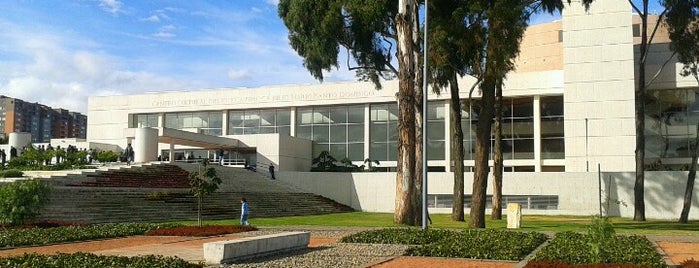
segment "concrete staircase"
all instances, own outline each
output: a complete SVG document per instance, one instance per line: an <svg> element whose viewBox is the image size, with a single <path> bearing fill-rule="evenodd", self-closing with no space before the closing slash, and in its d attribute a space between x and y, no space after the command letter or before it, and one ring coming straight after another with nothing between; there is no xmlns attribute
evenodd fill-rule
<svg viewBox="0 0 699 268"><path fill-rule="evenodd" d="M140 222L160 222L186 220L197 220L197 200L189 194L186 170L194 170L199 167L195 164L156 164L110 170L105 170L84 174L71 174L41 179L53 185L49 204L43 209L38 220L46 220L88 223ZM349 207L320 196L291 189L255 172L239 168L225 167L216 167L217 174L223 181L218 191L204 198L202 213L204 220L225 219L238 219L240 214L240 199L244 197L248 200L251 213L251 222L255 223L253 218L325 214L352 211ZM161 174L160 178L153 174Z"/></svg>

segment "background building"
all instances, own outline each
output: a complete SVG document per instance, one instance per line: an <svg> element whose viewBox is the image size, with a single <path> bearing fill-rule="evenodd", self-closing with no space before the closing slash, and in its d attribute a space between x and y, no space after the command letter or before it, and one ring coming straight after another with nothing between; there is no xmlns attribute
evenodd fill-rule
<svg viewBox="0 0 699 268"><path fill-rule="evenodd" d="M80 138L85 139L87 131L87 116L76 112L72 112L62 109L55 109L41 104L25 102L23 100L0 95L0 137L6 138L9 133L16 132L22 132L31 133L32 142L37 143L48 142L53 138Z"/></svg>

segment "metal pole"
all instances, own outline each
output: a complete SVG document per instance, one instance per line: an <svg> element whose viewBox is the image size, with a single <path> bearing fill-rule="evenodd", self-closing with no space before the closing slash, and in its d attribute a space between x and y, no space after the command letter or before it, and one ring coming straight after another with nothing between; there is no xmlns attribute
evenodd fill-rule
<svg viewBox="0 0 699 268"><path fill-rule="evenodd" d="M425 0L425 18L424 27L423 50L423 96L422 103L423 101L422 126L422 167L422 178L423 176L422 185L422 229L427 230L428 226L427 217L428 219L427 200L427 192L428 168L427 161L428 163L427 152L427 113L428 75L428 40L428 0Z"/></svg>
<svg viewBox="0 0 699 268"><path fill-rule="evenodd" d="M602 212L602 181L601 168L599 162L598 164L598 189L599 207L599 213L600 217L603 217Z"/></svg>
<svg viewBox="0 0 699 268"><path fill-rule="evenodd" d="M588 118L585 118L585 147L586 165L586 172L589 172L589 168L588 153Z"/></svg>

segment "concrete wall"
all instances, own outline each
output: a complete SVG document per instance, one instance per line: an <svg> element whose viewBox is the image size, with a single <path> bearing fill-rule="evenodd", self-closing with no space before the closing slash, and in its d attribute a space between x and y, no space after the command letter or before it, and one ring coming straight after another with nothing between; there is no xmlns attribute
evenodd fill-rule
<svg viewBox="0 0 699 268"><path fill-rule="evenodd" d="M394 209L395 193L395 173L330 173L308 172L282 172L278 179L291 184L300 189L322 195L362 211L392 213ZM600 181L598 173L504 173L503 195L557 195L559 199L558 210L537 210L523 209L524 214L573 215L594 215L600 212ZM650 219L677 219L681 210L687 172L648 172L646 183L646 216ZM602 193L601 197L603 214L612 216L633 217L633 173L603 173L601 183ZM428 173L428 194L451 194L453 186L453 173L444 172L440 173ZM699 219L699 196L695 196L689 219ZM465 173L465 194L471 194L472 173ZM451 213L451 208L430 208L430 213ZM487 192L493 191L490 184Z"/></svg>
<svg viewBox="0 0 699 268"><path fill-rule="evenodd" d="M579 1L574 1L563 12L564 68L565 91L564 95L566 171L585 172L589 163L589 171L597 171L597 163L603 163L603 171L633 171L635 166L634 153L635 148L634 99L634 64L632 26L632 16L630 5L625 1L596 1L587 12Z"/></svg>

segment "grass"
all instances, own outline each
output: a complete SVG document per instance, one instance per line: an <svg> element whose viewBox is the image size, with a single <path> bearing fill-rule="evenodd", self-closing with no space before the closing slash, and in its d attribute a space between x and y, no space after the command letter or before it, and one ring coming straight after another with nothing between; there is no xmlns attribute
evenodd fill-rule
<svg viewBox="0 0 699 268"><path fill-rule="evenodd" d="M393 214L389 213L350 212L345 213L305 216L299 216L272 218L251 218L250 222L256 227L275 226L331 226L354 227L402 227L393 223ZM699 235L699 221L692 221L687 224L680 224L674 221L651 220L644 222L636 222L626 218L611 218L615 231L620 234L633 234L646 235L650 234L661 235ZM577 232L585 232L591 220L591 216L559 216L525 215L522 219L520 231L555 232L570 231ZM430 228L467 228L468 214L465 222L452 221L449 214L434 214L430 216L433 222ZM501 220L490 220L489 214L486 218L486 228L505 229L507 224L505 217ZM207 221L207 224L239 224L237 219L230 220ZM187 225L195 225L196 221L177 222Z"/></svg>

